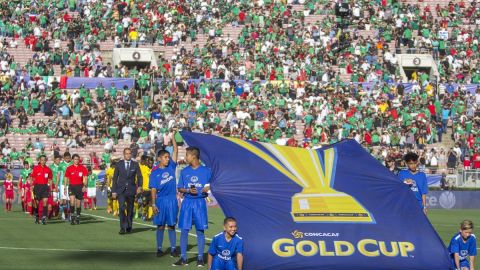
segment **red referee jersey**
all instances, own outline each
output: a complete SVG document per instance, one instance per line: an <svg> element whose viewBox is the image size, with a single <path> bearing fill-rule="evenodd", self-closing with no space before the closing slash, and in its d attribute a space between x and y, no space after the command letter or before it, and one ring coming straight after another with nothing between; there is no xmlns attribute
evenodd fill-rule
<svg viewBox="0 0 480 270"><path fill-rule="evenodd" d="M85 166L78 164L77 166L73 165L70 165L66 170L65 175L69 180L69 184L72 185L83 185L83 177L88 175L88 172Z"/></svg>
<svg viewBox="0 0 480 270"><path fill-rule="evenodd" d="M52 179L53 177L51 169L47 166L35 165L32 171L31 176L33 179L33 185L41 185L48 184L48 181Z"/></svg>

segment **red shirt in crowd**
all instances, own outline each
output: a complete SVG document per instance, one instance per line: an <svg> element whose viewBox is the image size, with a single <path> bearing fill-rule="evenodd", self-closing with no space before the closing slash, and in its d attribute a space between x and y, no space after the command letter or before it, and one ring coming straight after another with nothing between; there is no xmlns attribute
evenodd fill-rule
<svg viewBox="0 0 480 270"><path fill-rule="evenodd" d="M370 145L372 144L372 140L371 135L369 132L366 132L364 136L364 139L367 144Z"/></svg>
<svg viewBox="0 0 480 270"><path fill-rule="evenodd" d="M85 166L84 166L80 164L78 165L70 165L66 170L65 175L69 180L69 184L72 185L83 185L83 177L88 175L88 172Z"/></svg>
<svg viewBox="0 0 480 270"><path fill-rule="evenodd" d="M246 13L244 11L240 11L239 16L238 14L239 20L240 22L244 22L246 17Z"/></svg>
<svg viewBox="0 0 480 270"><path fill-rule="evenodd" d="M53 175L51 170L48 166L36 165L35 165L32 171L31 176L33 180L33 185L43 185L48 184L48 181L52 179Z"/></svg>
<svg viewBox="0 0 480 270"><path fill-rule="evenodd" d="M436 111L435 106L434 104L430 104L429 106L428 104L428 108L431 114L432 115L436 115Z"/></svg>

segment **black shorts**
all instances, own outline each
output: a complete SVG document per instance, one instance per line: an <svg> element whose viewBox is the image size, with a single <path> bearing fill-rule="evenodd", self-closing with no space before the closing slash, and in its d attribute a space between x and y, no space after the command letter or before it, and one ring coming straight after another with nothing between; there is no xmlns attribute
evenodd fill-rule
<svg viewBox="0 0 480 270"><path fill-rule="evenodd" d="M143 201L144 205L147 204L145 205L149 205L151 201L151 191L143 191L142 195L143 197Z"/></svg>
<svg viewBox="0 0 480 270"><path fill-rule="evenodd" d="M69 196L76 196L74 197L78 200L83 200L83 190L82 192L83 185L69 185Z"/></svg>
<svg viewBox="0 0 480 270"><path fill-rule="evenodd" d="M50 195L50 189L48 185L46 184L42 184L44 185L35 185L33 189L34 196L35 200L40 200L44 198L48 198Z"/></svg>

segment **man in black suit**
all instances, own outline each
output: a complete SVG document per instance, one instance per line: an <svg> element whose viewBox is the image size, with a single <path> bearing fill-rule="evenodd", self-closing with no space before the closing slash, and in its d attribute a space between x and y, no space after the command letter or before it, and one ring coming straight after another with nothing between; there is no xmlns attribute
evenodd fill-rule
<svg viewBox="0 0 480 270"><path fill-rule="evenodd" d="M133 214L135 194L138 194L142 192L142 183L143 181L141 171L138 163L132 160L131 161L132 153L131 148L125 148L123 152L125 158L116 164L112 182L112 198L118 198L119 208L120 225L121 229L119 233L120 234L130 233L132 229ZM127 213L125 216L125 209Z"/></svg>

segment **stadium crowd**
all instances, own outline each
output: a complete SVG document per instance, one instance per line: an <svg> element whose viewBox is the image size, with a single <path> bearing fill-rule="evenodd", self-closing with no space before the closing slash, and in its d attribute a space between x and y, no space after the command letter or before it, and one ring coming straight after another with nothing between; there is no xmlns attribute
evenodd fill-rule
<svg viewBox="0 0 480 270"><path fill-rule="evenodd" d="M2 106L0 125L2 134L31 134L31 139L20 149L13 149L7 139L1 143L1 161L23 164L23 160L45 152L52 156L58 145L43 145L36 135L45 133L48 137L63 139L68 150L93 144L103 145L104 153L95 153L89 158L95 167L108 167L117 142L122 139L131 147L134 157L155 153L171 144L166 134L176 127L286 145L315 148L347 138L355 139L383 163L394 160L400 165L401 158L410 148L418 152L423 165L434 168L480 168L479 145L480 70L478 66L479 10L476 2L454 1L445 6L395 1L356 1L350 5L351 15L346 19L335 15L335 3L327 1L278 2L266 1L196 1L189 3L178 1L14 1L1 3L0 33L3 37L0 66L2 73L0 99ZM104 63L101 50L113 42L115 47L175 46L171 59L160 58L158 68L131 68ZM431 53L437 62L440 78L435 82L424 72L412 72L407 88L400 80L397 53ZM99 84L95 89L80 88L73 90L60 89L60 82L47 76L54 75L77 77L130 77L136 79L135 88ZM22 47L33 50L31 59L24 65L17 64L14 51ZM201 47L197 44L188 52L183 45L195 42L201 34L209 37ZM237 38L221 35L225 27L242 28ZM448 30L449 36L445 39L439 36L440 30ZM473 91L467 90L467 84L478 84ZM303 4L303 9L294 8L289 4ZM45 115L49 120L36 120L38 115ZM55 74L55 66L60 66L61 74ZM312 16L321 16L315 22L308 19ZM182 138L177 134L175 138L180 145Z"/></svg>

